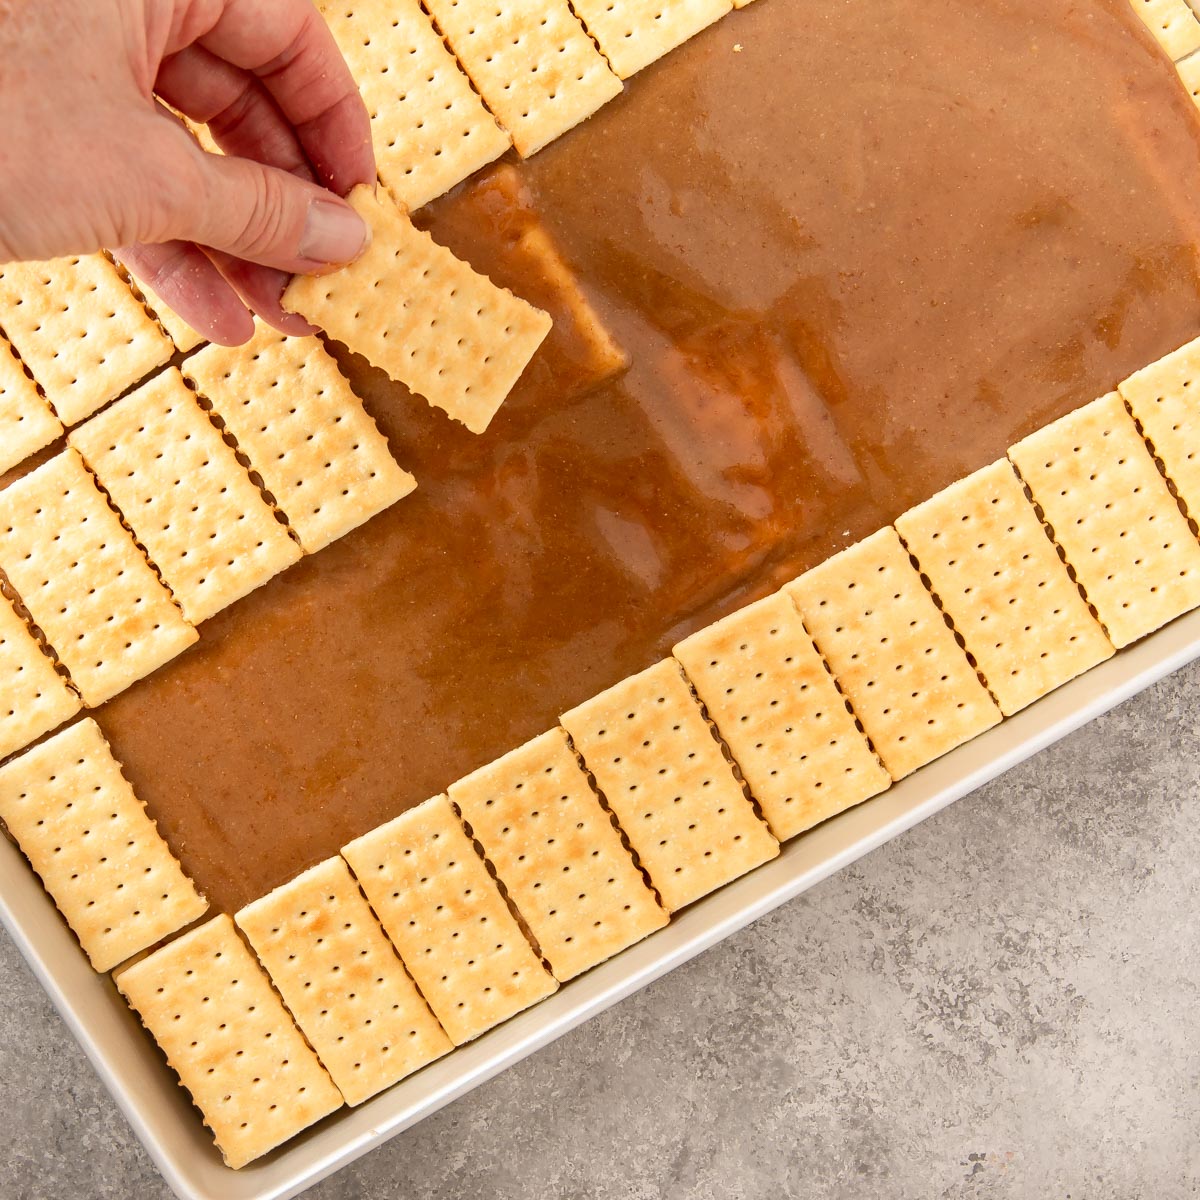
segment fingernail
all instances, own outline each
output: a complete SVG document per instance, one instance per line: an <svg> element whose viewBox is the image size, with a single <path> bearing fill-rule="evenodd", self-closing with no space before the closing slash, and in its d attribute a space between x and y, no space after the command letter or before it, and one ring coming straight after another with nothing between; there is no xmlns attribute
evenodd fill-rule
<svg viewBox="0 0 1200 1200"><path fill-rule="evenodd" d="M298 254L311 262L334 265L348 264L359 257L369 244L370 232L362 218L347 205L318 199L310 202Z"/></svg>

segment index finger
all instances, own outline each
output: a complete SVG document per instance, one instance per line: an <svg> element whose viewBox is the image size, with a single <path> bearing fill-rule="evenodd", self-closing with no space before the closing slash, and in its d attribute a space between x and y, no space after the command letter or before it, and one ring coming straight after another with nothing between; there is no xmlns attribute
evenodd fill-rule
<svg viewBox="0 0 1200 1200"><path fill-rule="evenodd" d="M227 0L219 18L198 42L213 54L259 78L294 129L323 185L343 196L358 183L374 184L376 176L369 117L352 75L330 31L310 0Z"/></svg>

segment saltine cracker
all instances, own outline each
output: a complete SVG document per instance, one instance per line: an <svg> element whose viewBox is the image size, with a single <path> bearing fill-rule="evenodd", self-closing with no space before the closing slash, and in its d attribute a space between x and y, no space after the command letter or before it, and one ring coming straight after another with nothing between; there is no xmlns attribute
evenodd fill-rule
<svg viewBox="0 0 1200 1200"><path fill-rule="evenodd" d="M108 971L202 916L208 907L177 861L125 777L97 723L85 717L0 768L0 815L98 972Z"/></svg>
<svg viewBox="0 0 1200 1200"><path fill-rule="evenodd" d="M236 922L245 934L297 1022L349 1105L357 1105L450 1050L452 1045L389 943L343 859L337 856L314 867L236 913Z"/></svg>
<svg viewBox="0 0 1200 1200"><path fill-rule="evenodd" d="M673 649L733 756L774 835L782 842L889 787L891 781L853 718L787 594L777 592L696 633Z"/></svg>
<svg viewBox="0 0 1200 1200"><path fill-rule="evenodd" d="M666 924L668 919L622 841L608 813L604 812L562 730L555 728L450 786L449 794L531 930L555 976L561 983L606 959Z"/></svg>
<svg viewBox="0 0 1200 1200"><path fill-rule="evenodd" d="M106 489L169 586L188 620L197 625L259 586L299 559L301 552L184 381L177 368L170 368L71 433L69 440Z"/></svg>
<svg viewBox="0 0 1200 1200"><path fill-rule="evenodd" d="M298 1030L263 971L237 933L231 918L223 913L117 974L115 982L167 1058L204 1117L228 1166L236 1169L259 1157L342 1106L342 1096Z"/></svg>
<svg viewBox="0 0 1200 1200"><path fill-rule="evenodd" d="M70 447L0 492L0 564L28 611L65 667L87 706L93 708L172 659L198 638L92 478L77 451Z"/></svg>
<svg viewBox="0 0 1200 1200"><path fill-rule="evenodd" d="M662 899L664 907L672 913L779 854L779 844L753 810L694 698L677 662L668 658L563 715L562 723Z"/></svg>
<svg viewBox="0 0 1200 1200"><path fill-rule="evenodd" d="M371 905L429 1005L455 1044L463 1044L553 992L557 985L536 954L445 796L439 795L345 846L341 852L357 877Z"/></svg>
<svg viewBox="0 0 1200 1200"><path fill-rule="evenodd" d="M1113 647L1092 614L1045 531L1009 461L1003 459L954 484L900 517L895 525L977 663L1004 715L1009 716L1112 655Z"/></svg>
<svg viewBox="0 0 1200 1200"><path fill-rule="evenodd" d="M895 530L888 526L800 576L787 587L817 647L829 665L891 776L897 780L998 723L1001 715L922 582Z"/></svg>
<svg viewBox="0 0 1200 1200"><path fill-rule="evenodd" d="M1124 647L1200 604L1200 547L1118 393L1111 393L1045 427L1012 447L1009 453L1115 647Z"/></svg>
<svg viewBox="0 0 1200 1200"><path fill-rule="evenodd" d="M313 554L413 491L417 482L395 462L381 433L317 337L289 337L260 322L250 343L241 347L209 346L187 360L181 368L216 412L270 492L307 553Z"/></svg>
<svg viewBox="0 0 1200 1200"><path fill-rule="evenodd" d="M551 328L549 316L499 287L417 229L394 203L364 187L356 188L347 199L372 228L372 244L358 261L330 275L296 277L284 293L283 308L301 315L478 434L483 432Z"/></svg>

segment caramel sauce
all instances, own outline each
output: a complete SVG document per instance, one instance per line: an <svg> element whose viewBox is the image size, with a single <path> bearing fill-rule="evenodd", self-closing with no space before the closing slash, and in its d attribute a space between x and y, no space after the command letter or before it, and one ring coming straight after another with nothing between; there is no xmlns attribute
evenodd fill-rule
<svg viewBox="0 0 1200 1200"><path fill-rule="evenodd" d="M557 328L485 435L475 437L344 351L340 362L420 488L413 496L204 625L199 646L103 708L97 717L166 837L216 907L233 910L553 723L558 713L661 657L680 638L759 596L1000 454L1014 441L1200 332L1200 122L1174 73L1124 0L871 0L766 0L730 17L631 81L623 97L526 164L497 166L418 215L437 238L500 282L552 311Z"/></svg>

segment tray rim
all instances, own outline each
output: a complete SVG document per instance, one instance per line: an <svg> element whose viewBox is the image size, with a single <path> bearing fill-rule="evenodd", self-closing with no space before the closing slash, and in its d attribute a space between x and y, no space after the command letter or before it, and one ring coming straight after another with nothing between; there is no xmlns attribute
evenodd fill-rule
<svg viewBox="0 0 1200 1200"><path fill-rule="evenodd" d="M355 1109L344 1109L261 1161L235 1172L223 1166L194 1108L108 977L94 974L61 917L14 845L0 837L0 919L170 1188L182 1200L288 1200L599 1013L1166 676L1200 658L1200 612L1185 615L865 803L784 844L781 855L679 913L665 928L563 987L551 997Z"/></svg>

